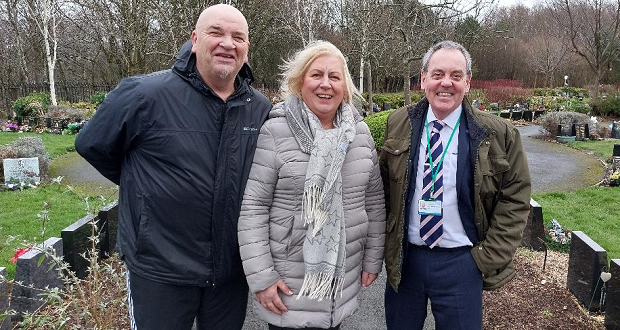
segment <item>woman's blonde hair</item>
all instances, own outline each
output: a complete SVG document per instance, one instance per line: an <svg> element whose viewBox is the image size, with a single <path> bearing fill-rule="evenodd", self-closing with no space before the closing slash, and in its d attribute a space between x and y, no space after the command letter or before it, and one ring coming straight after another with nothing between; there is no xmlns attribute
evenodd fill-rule
<svg viewBox="0 0 620 330"><path fill-rule="evenodd" d="M284 100L290 95L294 95L301 99L301 88L303 84L304 76L313 61L322 56L334 56L340 59L343 67L345 87L344 94L344 101L348 103L352 103L354 97L363 98L355 86L349 72L345 57L339 49L331 43L326 41L319 40L310 43L304 49L297 52L289 59L284 62L280 67L283 72L281 75L281 85L280 89Z"/></svg>

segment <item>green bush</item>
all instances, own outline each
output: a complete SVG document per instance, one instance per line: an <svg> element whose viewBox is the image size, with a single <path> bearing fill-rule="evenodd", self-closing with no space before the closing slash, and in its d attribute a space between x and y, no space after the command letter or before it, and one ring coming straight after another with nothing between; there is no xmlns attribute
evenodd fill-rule
<svg viewBox="0 0 620 330"><path fill-rule="evenodd" d="M398 93L381 93L373 94L373 101L379 108L383 109L383 105L387 102L391 104L392 109L398 108L404 106L404 93L400 92ZM423 92L419 91L412 91L411 96L411 103L414 104L420 101L424 96ZM363 93L362 95L365 101L365 105L367 106L367 100L368 98L367 93Z"/></svg>
<svg viewBox="0 0 620 330"><path fill-rule="evenodd" d="M572 97L578 97L579 95L579 93L583 93L584 96L587 96L588 94L587 90L583 88L572 87L568 86L562 86L564 87L559 87L554 90L559 91L563 93L571 94L574 96Z"/></svg>
<svg viewBox="0 0 620 330"><path fill-rule="evenodd" d="M105 92L96 92L96 93L92 95L90 99L90 103L94 104L97 107L102 103L107 93Z"/></svg>
<svg viewBox="0 0 620 330"><path fill-rule="evenodd" d="M15 100L13 104L13 110L17 116L40 116L44 115L47 109L51 102L50 94L46 92L34 92L24 97L21 97Z"/></svg>
<svg viewBox="0 0 620 330"><path fill-rule="evenodd" d="M598 103L594 107L593 115L616 116L620 116L620 93L609 94L606 98L599 98Z"/></svg>
<svg viewBox="0 0 620 330"><path fill-rule="evenodd" d="M373 95L373 102L379 106L379 108L383 109L383 104L387 102L391 103L391 107L394 108L400 107L404 105L404 93L378 93ZM368 100L368 96L366 92L362 94L367 103Z"/></svg>
<svg viewBox="0 0 620 330"><path fill-rule="evenodd" d="M368 117L364 120L369 127L372 136L375 142L376 149L379 151L383 145L384 139L385 130L388 116L391 112L391 111L382 111Z"/></svg>
<svg viewBox="0 0 620 330"><path fill-rule="evenodd" d="M578 100L580 99L573 98L566 102L565 106L564 107L564 111L575 112L584 114L588 114L591 110L591 106L583 101Z"/></svg>
<svg viewBox="0 0 620 330"><path fill-rule="evenodd" d="M534 88L534 96L556 96L560 95L564 93L571 94L575 97L578 97L581 92L585 98L588 96L588 90L584 88L573 87L567 86L561 86L563 87L551 88Z"/></svg>
<svg viewBox="0 0 620 330"><path fill-rule="evenodd" d="M534 96L551 96L555 95L555 94L551 88L534 88Z"/></svg>

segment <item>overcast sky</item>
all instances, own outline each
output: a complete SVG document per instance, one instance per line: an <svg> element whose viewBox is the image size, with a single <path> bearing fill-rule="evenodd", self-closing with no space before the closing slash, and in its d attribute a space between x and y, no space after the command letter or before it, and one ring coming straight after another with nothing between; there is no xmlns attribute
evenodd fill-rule
<svg viewBox="0 0 620 330"><path fill-rule="evenodd" d="M499 7L500 6L504 6L506 7L514 5L520 3L531 8L534 3L540 2L540 0L498 0Z"/></svg>

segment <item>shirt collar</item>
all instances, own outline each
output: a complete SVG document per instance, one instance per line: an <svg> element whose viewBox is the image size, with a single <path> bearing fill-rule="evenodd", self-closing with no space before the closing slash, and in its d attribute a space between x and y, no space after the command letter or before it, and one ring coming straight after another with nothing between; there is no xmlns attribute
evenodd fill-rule
<svg viewBox="0 0 620 330"><path fill-rule="evenodd" d="M449 114L443 121L445 124L453 130L456 128L456 124L462 112L462 105L459 105L456 109ZM427 122L430 123L435 120L437 120L436 116L432 110L430 103L429 105L429 111L427 111Z"/></svg>

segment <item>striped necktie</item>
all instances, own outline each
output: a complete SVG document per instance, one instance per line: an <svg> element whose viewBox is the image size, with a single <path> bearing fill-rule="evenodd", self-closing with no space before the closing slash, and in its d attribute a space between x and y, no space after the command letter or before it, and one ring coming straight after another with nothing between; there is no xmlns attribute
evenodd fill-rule
<svg viewBox="0 0 620 330"><path fill-rule="evenodd" d="M424 167L423 184L423 191L422 198L427 199L443 200L443 165L439 164L443 150L440 134L441 129L445 127L445 123L439 120L432 121L432 130L430 136L430 147L427 147L426 159ZM435 247L439 243L443 237L443 215L424 215L421 217L420 230L420 235L423 241L431 248ZM434 190L431 197L433 183L430 165L429 151L432 156L433 164L433 172L436 172Z"/></svg>

